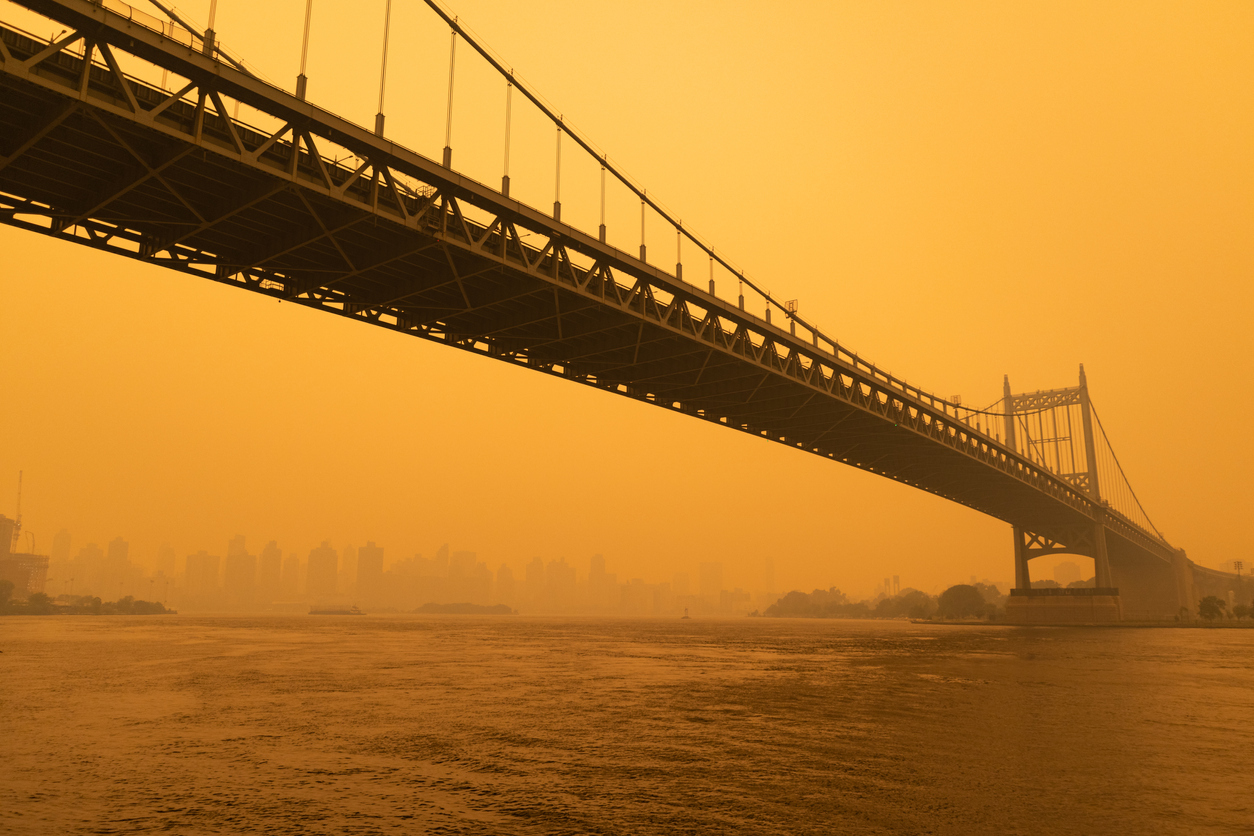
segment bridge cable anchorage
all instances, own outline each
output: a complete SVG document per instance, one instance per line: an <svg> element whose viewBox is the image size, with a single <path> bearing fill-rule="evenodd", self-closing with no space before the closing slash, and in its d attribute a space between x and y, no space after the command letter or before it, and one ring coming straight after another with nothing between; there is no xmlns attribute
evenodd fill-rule
<svg viewBox="0 0 1254 836"><path fill-rule="evenodd" d="M454 97L455 55L457 38L459 29L456 16L452 21L453 30L451 34L449 81L448 99L446 113L446 142L443 152L443 167L451 169L451 157L452 153L451 140L452 112Z"/></svg>
<svg viewBox="0 0 1254 836"><path fill-rule="evenodd" d="M430 8L458 35L464 39L501 75L512 79L520 92L540 110L548 119L556 124L561 121L559 116L535 93L509 70L458 22L458 18L446 12L436 0L424 0L425 4ZM567 123L564 130L578 146L590 155L601 160L608 171L646 206L657 212L662 219L674 226L678 226L677 220L657 202L647 196L647 190L637 185L615 165L608 163L607 157L596 149ZM779 302L771 298L753 281L745 277L743 273L714 251L712 247L686 228L681 234L730 272L740 276L742 284L748 284L750 289L762 296L770 306L782 308ZM799 316L797 321L828 342L835 352L838 348L837 342Z"/></svg>
<svg viewBox="0 0 1254 836"><path fill-rule="evenodd" d="M375 124L375 134L382 138L384 131L384 98L390 27L390 14L391 0L386 0L385 7L385 20L381 67L379 101Z"/></svg>
<svg viewBox="0 0 1254 836"><path fill-rule="evenodd" d="M296 96L302 101L306 100L307 86L307 78L306 74L308 49L309 43L313 0L306 0L306 9L303 34L300 69L297 79Z"/></svg>

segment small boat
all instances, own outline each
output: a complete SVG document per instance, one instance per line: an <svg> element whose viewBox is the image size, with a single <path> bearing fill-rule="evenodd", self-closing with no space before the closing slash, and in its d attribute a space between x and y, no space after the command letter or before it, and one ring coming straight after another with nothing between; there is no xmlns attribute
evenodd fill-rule
<svg viewBox="0 0 1254 836"><path fill-rule="evenodd" d="M330 606L311 606L309 614L312 615L364 615L365 613L355 605L347 608Z"/></svg>

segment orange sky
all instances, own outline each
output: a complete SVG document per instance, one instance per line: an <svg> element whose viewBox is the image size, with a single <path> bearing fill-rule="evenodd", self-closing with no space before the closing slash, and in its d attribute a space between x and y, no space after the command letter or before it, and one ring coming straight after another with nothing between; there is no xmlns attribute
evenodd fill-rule
<svg viewBox="0 0 1254 836"><path fill-rule="evenodd" d="M1205 565L1245 556L1253 446L1246 426L1254 407L1254 290L1254 5L1247 3L793 3L557 2L530 4L459 0L452 9L579 127L699 233L844 344L913 383L981 405L997 399L1006 372L1017 391L1073 385L1083 361L1097 407L1146 509L1168 538ZM80 544L125 536L137 560L148 561L161 543L221 553L233 533L305 554L317 542L384 544L389 560L451 544L518 567L535 555L581 562L600 551L619 574L661 581L704 560L723 560L730 583L756 587L769 554L781 588L836 585L864 593L888 573L926 590L970 577L1012 578L1009 526L881 478L631 401L324 314L0 226L0 348L8 407L0 411L0 513L11 514L17 470L26 470L25 519L43 551L61 526ZM418 0L396 0L386 104L389 137L437 160L443 145L449 33ZM309 70L311 100L365 125L374 123L383 0L316 0ZM505 89L464 45L458 51L453 163L482 182L500 183ZM303 0L259 3L220 0L217 28L226 45L287 87L297 73ZM511 175L515 196L545 209L553 200L553 132L516 97ZM564 147L563 220L596 229L597 169ZM610 242L637 247L638 203L611 195ZM650 260L673 262L674 236L651 224ZM0 18L43 32L2 1ZM203 24L208 0L179 7Z"/></svg>

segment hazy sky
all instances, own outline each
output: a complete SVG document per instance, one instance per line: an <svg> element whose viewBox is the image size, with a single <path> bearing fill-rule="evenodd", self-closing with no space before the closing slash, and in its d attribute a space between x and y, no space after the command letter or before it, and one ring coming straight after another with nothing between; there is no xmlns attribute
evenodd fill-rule
<svg viewBox="0 0 1254 836"><path fill-rule="evenodd" d="M853 3L513 2L459 0L451 8L562 112L700 234L844 344L911 382L982 406L1000 396L1003 373L1018 391L1074 385L1082 361L1099 411L1142 502L1165 535L1204 565L1246 556L1254 450L1247 425L1254 410L1254 290L1254 5L1247 3ZM890 573L921 589L977 577L1013 578L1009 526L905 486L672 413L397 334L0 226L0 354L7 391L0 415L0 513L11 513L18 469L26 471L25 520L44 553L57 528L69 528L77 545L124 536L142 563L163 543L221 553L233 533L304 553L319 542L385 545L389 561L450 542L495 565L602 552L620 576L663 580L704 560L723 560L729 583L757 587L764 557L773 555L780 588L837 585L862 592ZM390 138L438 160L443 142L449 33L418 0L395 0L386 108ZM374 124L384 0L315 0L308 73L310 99L361 124ZM486 183L500 183L505 87L463 43L457 52L454 165ZM297 72L304 0L220 0L217 28L224 43L289 89ZM513 195L547 210L553 199L553 131L514 97ZM596 230L598 172L563 148L563 220ZM638 205L622 193L611 197L610 240L630 250L638 246ZM651 224L650 260L673 263L674 236ZM203 24L208 0L191 0L179 8ZM0 1L0 19L34 23Z"/></svg>

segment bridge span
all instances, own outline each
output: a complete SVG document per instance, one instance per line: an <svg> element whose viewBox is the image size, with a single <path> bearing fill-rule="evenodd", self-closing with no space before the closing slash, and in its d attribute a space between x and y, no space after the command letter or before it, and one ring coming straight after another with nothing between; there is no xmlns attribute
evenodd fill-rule
<svg viewBox="0 0 1254 836"><path fill-rule="evenodd" d="M743 273L730 274L742 289L731 300L717 294L712 265L723 258L681 228L711 259L711 279L706 287L684 281L682 267L667 269L606 244L603 226L595 235L561 222L559 203L551 214L508 197L508 177L498 189L463 176L450 163L425 158L388 139L381 114L373 131L306 102L303 75L292 93L259 79L219 51L211 35L159 20L113 0L19 0L68 30L53 42L0 24L0 222L361 321L570 380L783 444L915 487L1005 521L1013 527L1017 584L1027 590L1031 557L1064 552L1093 557L1098 588L1120 588L1124 618L1167 618L1193 606L1188 559L1156 531L1130 490L1103 492L1101 446L1086 383L1070 389L1014 395L1007 381L1000 405L979 411L937 396L879 370L767 295L761 316L746 310ZM122 65L139 59L175 80L166 86L127 73ZM270 126L249 125L231 115L228 102L240 102L269 118Z"/></svg>

